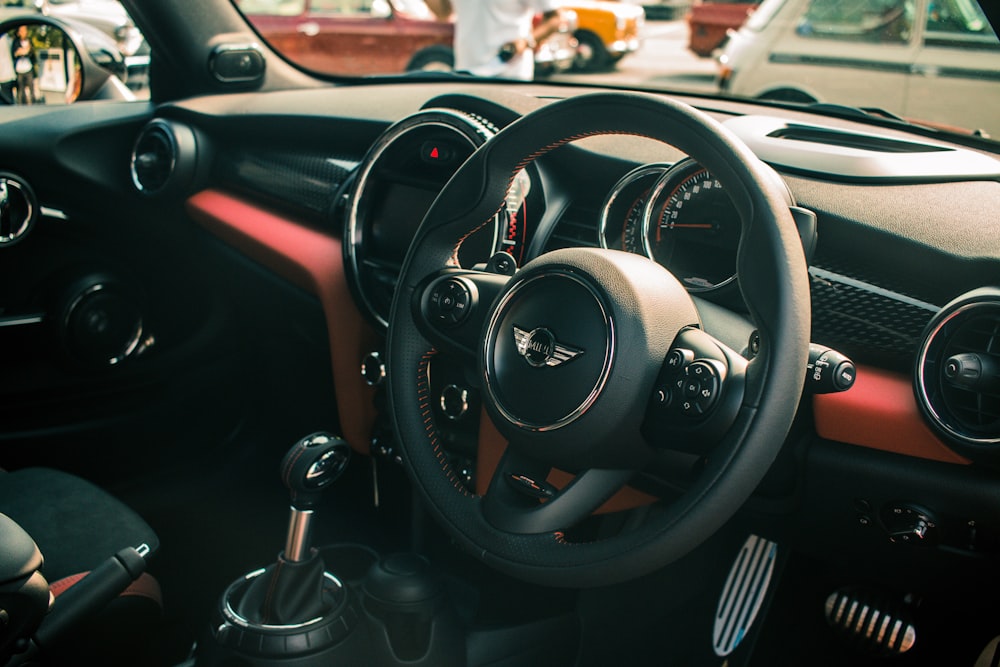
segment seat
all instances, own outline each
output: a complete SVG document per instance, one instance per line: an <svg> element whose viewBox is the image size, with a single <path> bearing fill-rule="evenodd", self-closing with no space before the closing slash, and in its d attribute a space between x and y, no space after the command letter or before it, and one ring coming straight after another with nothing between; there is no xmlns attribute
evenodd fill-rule
<svg viewBox="0 0 1000 667"><path fill-rule="evenodd" d="M40 573L48 585L52 601L48 614L40 621L39 633L56 626L58 614L65 620L70 605L77 605L84 590L90 598L101 598L96 576L87 581L85 576L128 547L141 548L148 558L159 549L159 541L154 531L137 513L113 496L92 483L81 478L55 469L37 467L0 472L0 513L12 520L35 542L42 559ZM162 610L162 601L158 583L150 574L143 572L119 591L117 582L110 593L111 601L74 619L35 655L33 664L55 665L72 664L136 664L136 657L149 650ZM75 586L77 595L64 595ZM19 658L16 654L9 661L17 665ZM0 665L6 657L0 653ZM139 572L145 568L140 560Z"/></svg>

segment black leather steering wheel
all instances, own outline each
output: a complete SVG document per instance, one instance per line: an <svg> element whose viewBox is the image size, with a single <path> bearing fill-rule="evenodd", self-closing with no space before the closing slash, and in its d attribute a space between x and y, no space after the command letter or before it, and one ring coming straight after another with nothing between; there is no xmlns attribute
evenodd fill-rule
<svg viewBox="0 0 1000 667"><path fill-rule="evenodd" d="M545 585L596 586L626 580L662 567L688 553L725 523L749 497L781 448L799 404L809 346L810 306L806 263L783 182L731 133L705 114L681 103L642 94L596 93L556 101L517 120L480 148L456 173L428 211L404 262L388 328L388 378L389 400L405 465L432 512L457 542L485 562L515 577ZM670 272L645 258L619 251L578 248L551 252L529 262L513 276L460 269L456 257L462 241L495 216L516 173L538 157L576 139L603 134L639 135L671 144L694 158L722 182L740 214L741 236L737 262L738 282L760 339L760 352L748 361L702 330L695 302ZM462 352L482 385L486 410L509 445L484 497L467 492L448 465L436 430L428 392L427 365L439 348ZM569 530L592 513L663 449L677 449L704 457L704 465L694 482L645 524L608 539L573 542ZM573 481L559 489L545 481L553 467L573 473Z"/></svg>

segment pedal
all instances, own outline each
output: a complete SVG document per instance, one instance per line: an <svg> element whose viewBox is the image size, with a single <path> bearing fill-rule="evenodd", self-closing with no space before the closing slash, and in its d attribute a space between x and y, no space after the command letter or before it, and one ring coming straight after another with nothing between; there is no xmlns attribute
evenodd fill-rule
<svg viewBox="0 0 1000 667"><path fill-rule="evenodd" d="M916 640L916 630L911 615L911 606L887 594L858 587L849 587L835 591L825 601L825 614L828 624L860 650L888 655L905 653L912 648Z"/></svg>
<svg viewBox="0 0 1000 667"><path fill-rule="evenodd" d="M718 657L725 657L732 653L746 636L762 605L772 578L777 552L777 543L752 534L736 556L720 596L716 612L713 633L713 650Z"/></svg>

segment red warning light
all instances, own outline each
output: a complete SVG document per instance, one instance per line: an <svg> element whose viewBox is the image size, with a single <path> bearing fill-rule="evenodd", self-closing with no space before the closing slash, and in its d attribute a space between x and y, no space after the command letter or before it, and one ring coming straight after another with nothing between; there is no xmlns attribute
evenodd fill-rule
<svg viewBox="0 0 1000 667"><path fill-rule="evenodd" d="M446 142L439 143L435 141L424 141L420 148L420 159L426 163L448 164L452 162L455 156L455 151L453 147Z"/></svg>

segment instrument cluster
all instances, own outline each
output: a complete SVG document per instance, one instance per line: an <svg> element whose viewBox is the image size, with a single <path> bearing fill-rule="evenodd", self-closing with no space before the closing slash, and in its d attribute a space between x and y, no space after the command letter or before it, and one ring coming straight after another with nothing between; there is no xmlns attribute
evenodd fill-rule
<svg viewBox="0 0 1000 667"><path fill-rule="evenodd" d="M603 247L646 255L671 271L690 292L703 292L721 288L733 282L736 276L736 257L740 234L740 219L734 204L720 182L700 164L690 159L683 159L673 164L659 163L644 165L629 172L612 188L601 209L600 238Z"/></svg>

